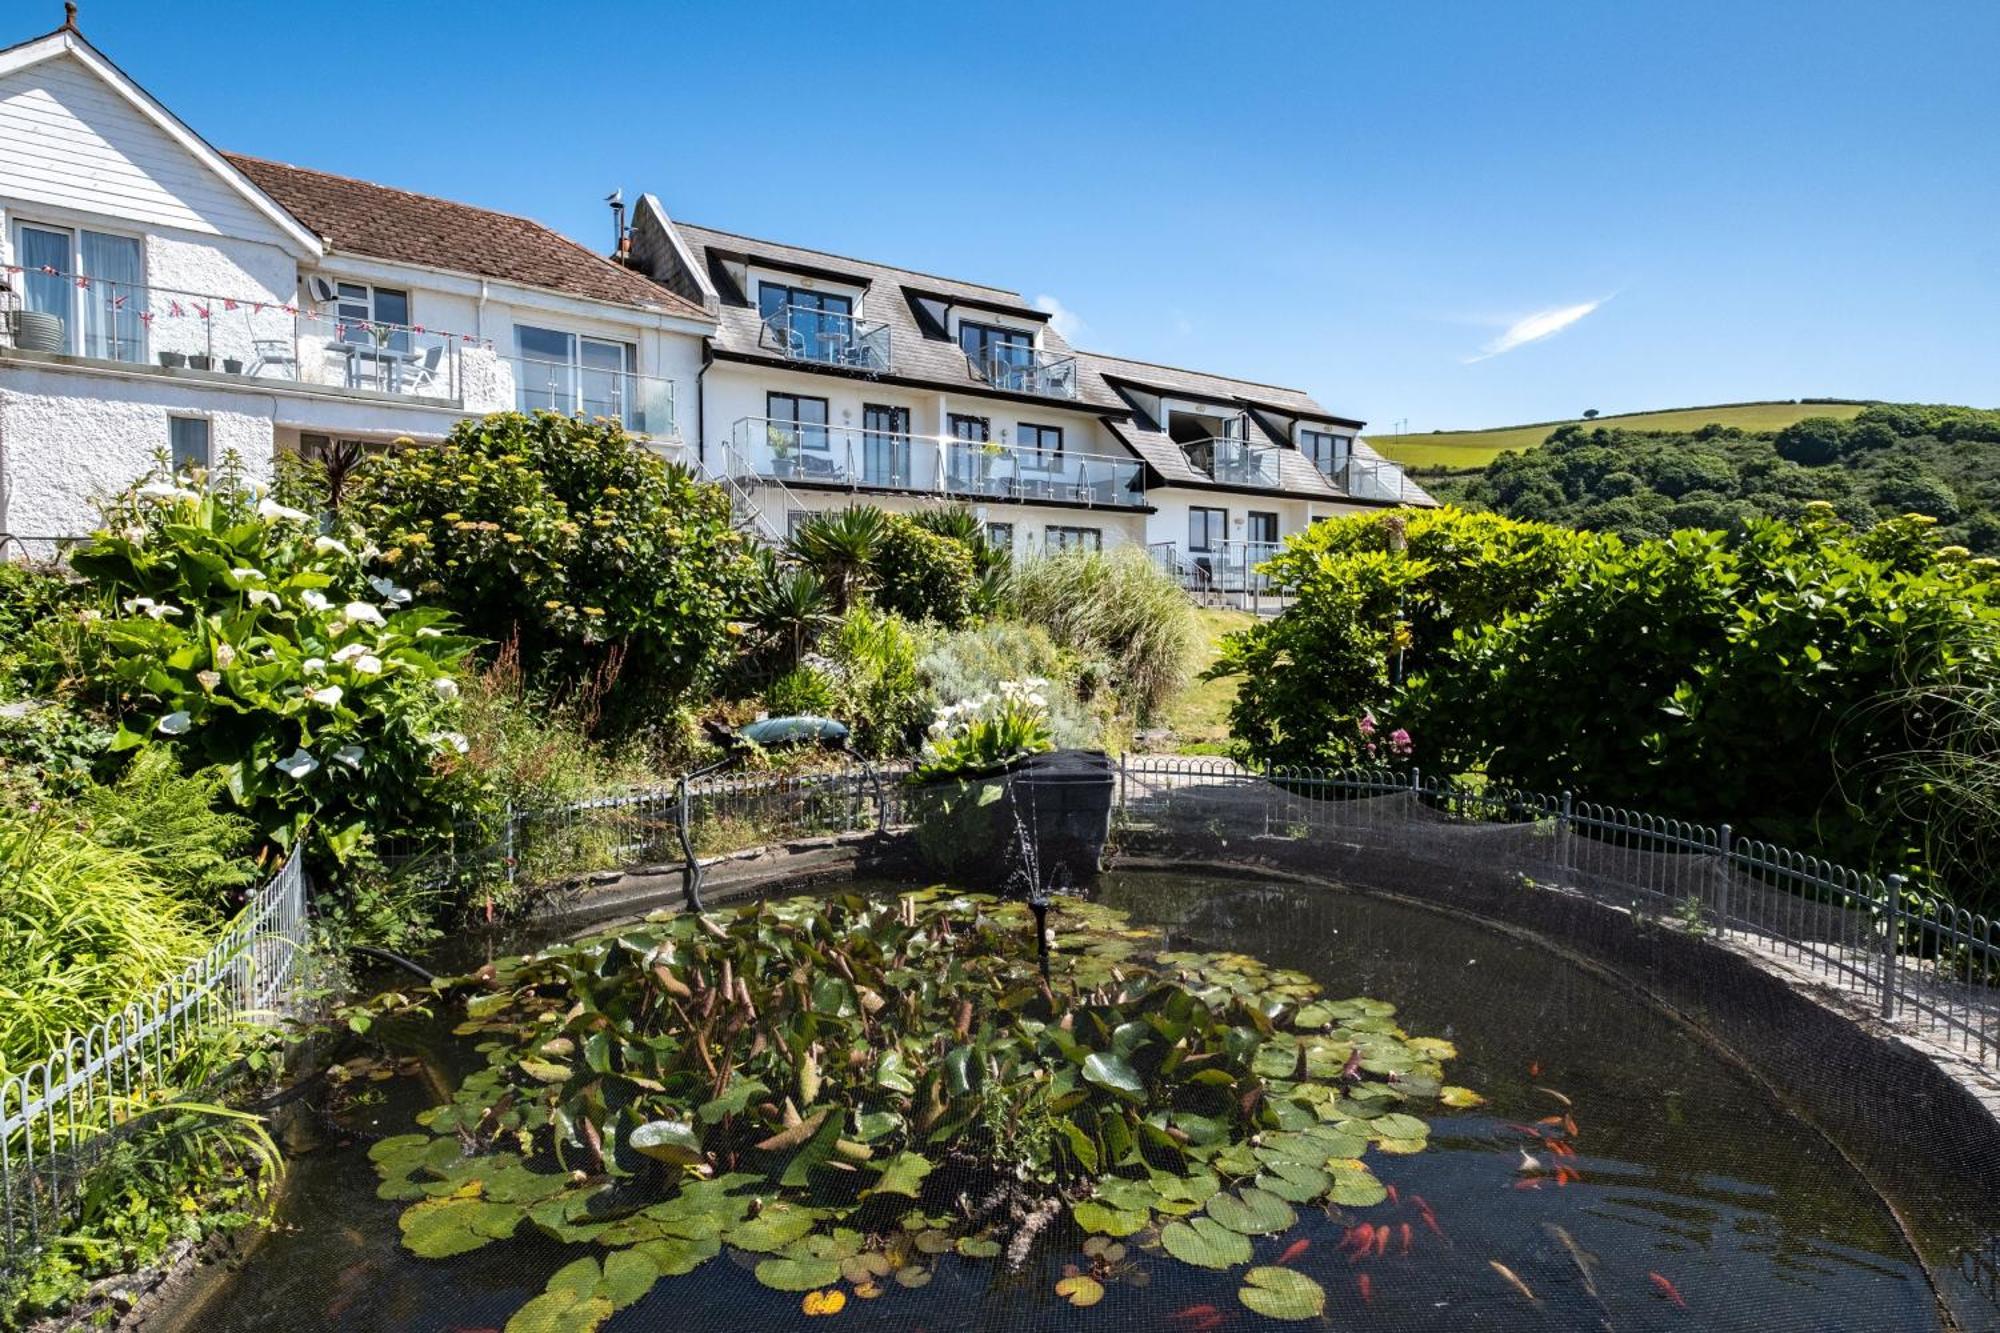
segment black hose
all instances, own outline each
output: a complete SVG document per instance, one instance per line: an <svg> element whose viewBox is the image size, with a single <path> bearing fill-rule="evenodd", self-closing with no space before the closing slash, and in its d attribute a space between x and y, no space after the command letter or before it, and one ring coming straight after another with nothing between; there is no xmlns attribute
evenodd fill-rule
<svg viewBox="0 0 2000 1333"><path fill-rule="evenodd" d="M356 945L350 946L353 953L377 959L403 968L419 977L427 983L434 983L437 979L436 975L410 960L392 952L372 946Z"/></svg>

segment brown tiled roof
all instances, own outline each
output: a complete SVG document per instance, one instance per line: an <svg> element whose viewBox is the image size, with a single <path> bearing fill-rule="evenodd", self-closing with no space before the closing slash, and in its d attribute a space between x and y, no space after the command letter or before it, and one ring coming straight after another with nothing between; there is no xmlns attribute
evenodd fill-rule
<svg viewBox="0 0 2000 1333"><path fill-rule="evenodd" d="M223 155L250 180L338 251L447 270L619 304L645 306L707 320L702 309L638 273L618 265L541 224L525 218L300 167L234 154Z"/></svg>

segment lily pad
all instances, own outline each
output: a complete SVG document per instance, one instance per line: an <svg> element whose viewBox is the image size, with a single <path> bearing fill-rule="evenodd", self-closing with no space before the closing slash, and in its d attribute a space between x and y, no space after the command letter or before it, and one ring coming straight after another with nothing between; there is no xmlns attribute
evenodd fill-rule
<svg viewBox="0 0 2000 1333"><path fill-rule="evenodd" d="M1094 1278L1084 1275L1078 1275L1060 1279L1055 1285L1056 1294L1078 1308L1093 1306L1103 1299L1105 1292L1103 1285Z"/></svg>
<svg viewBox="0 0 2000 1333"><path fill-rule="evenodd" d="M1420 1139L1428 1136L1429 1128L1426 1122L1416 1117L1400 1113L1389 1113L1375 1118L1370 1125L1373 1136L1388 1139Z"/></svg>
<svg viewBox="0 0 2000 1333"><path fill-rule="evenodd" d="M904 1151L887 1163L880 1179L874 1188L877 1193L897 1194L915 1198L923 1180L934 1168L932 1163L920 1153Z"/></svg>
<svg viewBox="0 0 2000 1333"><path fill-rule="evenodd" d="M419 1257L435 1259L466 1253L512 1234L524 1215L519 1208L468 1198L451 1198L417 1204L405 1212L399 1220L404 1246Z"/></svg>
<svg viewBox="0 0 2000 1333"><path fill-rule="evenodd" d="M1317 1319L1324 1313L1326 1300L1324 1289L1313 1279L1290 1268L1278 1267L1257 1267L1245 1274L1244 1285L1238 1292L1239 1300L1250 1309L1271 1318L1286 1321L1301 1321Z"/></svg>
<svg viewBox="0 0 2000 1333"><path fill-rule="evenodd" d="M753 1272L762 1285L781 1291L800 1292L822 1288L840 1280L840 1263L830 1260L791 1258L780 1257L760 1261Z"/></svg>
<svg viewBox="0 0 2000 1333"><path fill-rule="evenodd" d="M641 1124L631 1132L626 1141L632 1149L652 1159L677 1165L693 1165L702 1160L703 1155L700 1137L691 1123L682 1120L660 1119Z"/></svg>
<svg viewBox="0 0 2000 1333"><path fill-rule="evenodd" d="M1252 1254L1251 1243L1245 1235L1223 1226L1214 1219L1204 1216L1171 1223L1160 1232L1161 1243L1168 1253L1185 1263L1203 1268L1222 1269L1249 1262Z"/></svg>
<svg viewBox="0 0 2000 1333"><path fill-rule="evenodd" d="M1145 1210L1123 1210L1092 1199L1078 1202L1072 1206L1072 1213L1078 1225L1086 1231L1116 1236L1125 1236L1133 1234L1144 1228L1150 1220L1150 1214Z"/></svg>
<svg viewBox="0 0 2000 1333"><path fill-rule="evenodd" d="M632 1248L646 1256L661 1276L670 1277L685 1275L717 1255L721 1247L720 1240L713 1238L693 1239L669 1235L639 1244Z"/></svg>
<svg viewBox="0 0 2000 1333"><path fill-rule="evenodd" d="M1207 1200L1206 1211L1215 1221L1227 1229L1246 1235L1274 1234L1288 1229L1296 1223L1296 1214L1286 1201L1266 1191L1251 1186L1242 1188L1232 1193L1219 1193Z"/></svg>
<svg viewBox="0 0 2000 1333"><path fill-rule="evenodd" d="M739 1249L754 1252L776 1252L812 1231L818 1220L811 1210L793 1205L780 1203L767 1206L757 1216L746 1219L729 1230L725 1237L729 1244ZM806 1285L825 1285L821 1282Z"/></svg>
<svg viewBox="0 0 2000 1333"><path fill-rule="evenodd" d="M1126 1060L1116 1054L1096 1051L1083 1061L1083 1075L1085 1079L1097 1085L1136 1099L1143 1098L1146 1090L1142 1079Z"/></svg>

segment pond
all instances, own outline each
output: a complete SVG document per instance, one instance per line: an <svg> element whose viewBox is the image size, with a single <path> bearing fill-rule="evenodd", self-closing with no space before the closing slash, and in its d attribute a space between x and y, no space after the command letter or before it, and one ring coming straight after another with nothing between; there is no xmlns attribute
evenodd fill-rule
<svg viewBox="0 0 2000 1333"><path fill-rule="evenodd" d="M1469 922L1372 896L1247 880L1133 872L1107 875L1092 895L1177 951L1232 951L1311 976L1329 998L1368 996L1393 1004L1402 1029L1450 1042L1449 1082L1481 1093L1483 1105L1429 1108L1425 1150L1366 1157L1389 1196L1368 1207L1302 1204L1288 1229L1252 1237L1250 1264L1213 1272L1161 1253L1150 1227L1124 1239L1125 1257L1106 1265L1106 1241L1055 1227L1019 1273L950 1251L931 1258L920 1290L888 1284L878 1300L847 1299L833 1316L807 1314L798 1293L769 1290L752 1271L760 1257L726 1249L685 1276L665 1277L603 1324L604 1329L746 1330L828 1326L886 1330L1283 1328L1241 1300L1247 1269L1289 1268L1324 1293L1324 1316L1296 1326L1412 1331L1481 1328L1783 1330L1940 1328L1930 1288L1888 1211L1831 1146L1745 1073L1629 991L1541 946ZM417 1259L398 1242L405 1202L380 1200L370 1141L407 1132L453 1081L484 1066L471 1038L450 1035L459 1013L396 1029L397 1043L425 1058L427 1073L369 1084L370 1096L344 1114L355 1137L297 1160L274 1231L195 1319L201 1330L300 1328L457 1333L500 1329L566 1265L597 1247L561 1244L528 1230L449 1259ZM1066 1273L1103 1277L1102 1299L1079 1309L1056 1292Z"/></svg>

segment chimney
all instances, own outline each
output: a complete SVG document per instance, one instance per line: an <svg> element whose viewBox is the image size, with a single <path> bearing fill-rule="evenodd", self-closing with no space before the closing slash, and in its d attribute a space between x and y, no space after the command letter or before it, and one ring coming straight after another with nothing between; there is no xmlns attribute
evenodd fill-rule
<svg viewBox="0 0 2000 1333"><path fill-rule="evenodd" d="M614 228L614 255L621 264L630 258L631 241L629 231L625 224L625 207L621 188L614 191L605 198L612 212Z"/></svg>

